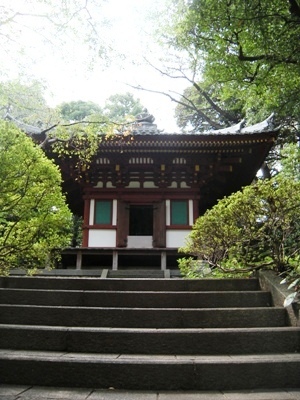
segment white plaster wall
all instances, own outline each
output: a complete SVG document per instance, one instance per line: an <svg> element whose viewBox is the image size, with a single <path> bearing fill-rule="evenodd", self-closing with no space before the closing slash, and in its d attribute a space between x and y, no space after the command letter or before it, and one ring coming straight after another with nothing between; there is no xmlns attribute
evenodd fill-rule
<svg viewBox="0 0 300 400"><path fill-rule="evenodd" d="M166 247L169 248L176 248L184 246L186 238L190 232L189 230L167 230L166 235Z"/></svg>
<svg viewBox="0 0 300 400"><path fill-rule="evenodd" d="M116 245L116 230L114 229L89 229L89 234L88 247L115 247Z"/></svg>
<svg viewBox="0 0 300 400"><path fill-rule="evenodd" d="M128 240L127 245L128 248L152 248L153 246L153 236L128 236Z"/></svg>

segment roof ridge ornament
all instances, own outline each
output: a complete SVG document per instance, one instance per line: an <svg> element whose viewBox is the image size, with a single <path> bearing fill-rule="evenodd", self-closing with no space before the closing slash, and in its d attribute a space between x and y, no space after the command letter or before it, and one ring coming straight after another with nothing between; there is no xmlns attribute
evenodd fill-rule
<svg viewBox="0 0 300 400"><path fill-rule="evenodd" d="M154 120L155 122L155 117L151 114L150 114L146 108L142 111L142 112L135 116L136 122L140 123L141 122L147 122L153 124Z"/></svg>
<svg viewBox="0 0 300 400"><path fill-rule="evenodd" d="M273 112L269 117L262 121L258 123L248 126L244 126L246 125L246 121L244 118L242 121L235 125L225 128L219 130L207 131L204 133L209 134L247 134L264 132L277 131L280 129L280 126L275 126L274 119L275 119L275 115Z"/></svg>
<svg viewBox="0 0 300 400"><path fill-rule="evenodd" d="M226 134L231 133L229 134L240 133L242 129L242 127L243 129L246 123L246 120L244 119L238 123L232 126L224 128L217 130L206 132L209 133L221 133Z"/></svg>
<svg viewBox="0 0 300 400"><path fill-rule="evenodd" d="M242 129L242 133L255 133L271 131L277 130L281 127L279 126L275 126L274 121L275 115L273 112L270 116L261 122Z"/></svg>
<svg viewBox="0 0 300 400"><path fill-rule="evenodd" d="M162 133L163 131L158 129L156 124L152 123L155 121L155 117L151 114L150 114L146 108L145 108L142 113L138 114L135 118L135 122L133 125L132 133L135 135L141 135L145 134L150 135L154 135Z"/></svg>

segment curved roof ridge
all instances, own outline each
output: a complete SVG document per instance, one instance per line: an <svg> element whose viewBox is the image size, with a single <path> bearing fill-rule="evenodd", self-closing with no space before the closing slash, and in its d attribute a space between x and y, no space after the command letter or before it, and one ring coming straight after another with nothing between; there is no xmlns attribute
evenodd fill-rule
<svg viewBox="0 0 300 400"><path fill-rule="evenodd" d="M208 131L204 133L211 134L245 134L258 133L263 132L276 131L280 129L280 126L275 126L274 123L274 118L275 114L273 112L269 117L262 121L258 123L249 126L245 126L246 124L246 120L244 119L239 123L230 127L224 128L219 130L209 131Z"/></svg>

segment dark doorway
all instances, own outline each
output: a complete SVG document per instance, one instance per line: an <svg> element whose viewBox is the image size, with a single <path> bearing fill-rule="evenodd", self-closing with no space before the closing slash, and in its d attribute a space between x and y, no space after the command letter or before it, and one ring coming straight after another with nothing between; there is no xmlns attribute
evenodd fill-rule
<svg viewBox="0 0 300 400"><path fill-rule="evenodd" d="M153 205L130 205L129 222L129 235L134 236L153 236Z"/></svg>

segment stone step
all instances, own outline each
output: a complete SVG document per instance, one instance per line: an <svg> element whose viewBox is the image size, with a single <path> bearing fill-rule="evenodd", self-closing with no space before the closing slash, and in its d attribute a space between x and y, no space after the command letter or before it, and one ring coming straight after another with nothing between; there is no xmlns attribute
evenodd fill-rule
<svg viewBox="0 0 300 400"><path fill-rule="evenodd" d="M72 268L64 268L58 269L54 269L39 269L36 271L34 276L37 277L57 276L68 277L96 277L100 278L103 273L103 268L86 268L82 269ZM10 271L10 276L13 277L18 276L16 277L22 276L26 277L26 271L21 269L15 269Z"/></svg>
<svg viewBox="0 0 300 400"><path fill-rule="evenodd" d="M150 270L145 270L140 269L135 270L108 270L107 278L132 278L157 279L164 278L165 274L163 270L156 270L154 269Z"/></svg>
<svg viewBox="0 0 300 400"><path fill-rule="evenodd" d="M88 268L78 269L74 268L60 269L40 269L36 271L35 276L42 277L52 276L73 277L97 277L101 278L105 277L112 278L154 278L152 279L161 278L165 278L165 270L155 269L132 269L120 270L104 269L95 267L93 268ZM17 269L10 272L11 276L25 276L27 271L23 270ZM180 271L176 270L172 271L168 269L168 275L176 277L181 277Z"/></svg>
<svg viewBox="0 0 300 400"><path fill-rule="evenodd" d="M113 388L131 390L201 390L245 390L268 388L298 387L300 372L300 327L290 327L286 308L273 306L270 293L261 291L257 279L194 280L168 279L105 278L105 273L98 277L33 277L17 276L0 279L0 357L1 383L8 384L49 386Z"/></svg>
<svg viewBox="0 0 300 400"><path fill-rule="evenodd" d="M211 328L266 327L285 326L287 323L287 315L286 310L281 307L221 308L206 308L201 309L193 308L152 308L100 307L43 306L27 305L8 305L2 304L0 307L0 323L4 324L47 325L54 326L61 325L79 327L132 327L155 328Z"/></svg>
<svg viewBox="0 0 300 400"><path fill-rule="evenodd" d="M70 291L56 290L28 289L8 289L0 288L0 304L37 305L62 306L97 307L123 307L130 308L134 307L149 308L204 308L255 307L264 307L271 306L271 296L269 292L257 291L247 291L239 292L235 291L215 292L187 292L161 291L158 293L154 291L96 291L68 290Z"/></svg>
<svg viewBox="0 0 300 400"><path fill-rule="evenodd" d="M34 385L38 382L40 386L89 387L137 390L245 390L264 388L299 387L300 365L300 353L289 353L265 355L246 355L188 356L108 354L103 355L95 354L55 352L42 352L6 350L1 350L0 356L1 384L14 384L18 380L19 385Z"/></svg>
<svg viewBox="0 0 300 400"><path fill-rule="evenodd" d="M147 354L184 355L221 355L282 353L294 353L300 350L300 327L235 328L203 329L194 328L176 329L122 328L91 328L56 326L0 325L0 349L34 350L93 353Z"/></svg>
<svg viewBox="0 0 300 400"><path fill-rule="evenodd" d="M240 291L260 290L258 279L197 279L193 280L181 279L119 279L115 278L111 279L104 279L88 277L39 277L17 276L0 277L0 287L5 288L43 289L68 290L91 290L140 291L144 290L149 291Z"/></svg>

